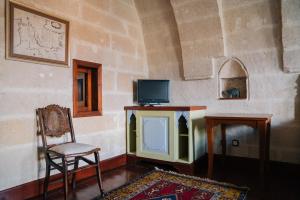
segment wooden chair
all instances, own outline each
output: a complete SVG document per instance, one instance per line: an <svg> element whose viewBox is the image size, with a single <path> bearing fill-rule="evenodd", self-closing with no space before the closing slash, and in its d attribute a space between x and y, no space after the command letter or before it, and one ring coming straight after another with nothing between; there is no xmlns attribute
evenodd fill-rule
<svg viewBox="0 0 300 200"><path fill-rule="evenodd" d="M64 189L64 198L67 199L68 191L68 175L72 175L72 185L74 190L76 187L76 172L83 168L78 168L79 161L81 160L96 168L98 185L102 196L103 194L100 166L99 163L99 154L100 148L88 144L76 143L72 122L71 113L69 108L64 108L57 105L50 105L44 108L37 108L37 115L38 129L41 134L43 143L43 148L45 153L46 167L46 174L44 184L44 191L43 198L46 199L47 197L47 192L49 183L50 171L56 169L63 173ZM70 133L70 141L57 144L47 144L47 137L61 137L66 134ZM95 161L92 161L84 157L83 157L94 153ZM67 169L70 165L74 166L73 169Z"/></svg>

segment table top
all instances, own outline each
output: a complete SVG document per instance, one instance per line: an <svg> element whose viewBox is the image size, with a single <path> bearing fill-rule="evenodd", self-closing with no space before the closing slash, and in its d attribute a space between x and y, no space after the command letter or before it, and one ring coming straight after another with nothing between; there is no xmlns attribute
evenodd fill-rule
<svg viewBox="0 0 300 200"><path fill-rule="evenodd" d="M272 116L272 114L256 114L238 113L214 113L212 114L208 114L204 117L207 119L234 119L255 120L270 120Z"/></svg>

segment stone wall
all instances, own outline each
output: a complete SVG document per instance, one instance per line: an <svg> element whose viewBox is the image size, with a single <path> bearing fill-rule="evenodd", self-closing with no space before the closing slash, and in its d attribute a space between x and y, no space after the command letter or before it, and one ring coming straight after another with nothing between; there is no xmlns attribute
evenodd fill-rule
<svg viewBox="0 0 300 200"><path fill-rule="evenodd" d="M300 56L299 58L300 52L300 36L299 38L300 32L300 1L298 0L282 0L281 6L282 22L282 32L283 52L284 70L287 72L300 72Z"/></svg>
<svg viewBox="0 0 300 200"><path fill-rule="evenodd" d="M153 65L149 65L150 78L160 78L171 79L171 104L176 105L208 105L208 112L253 113L270 113L274 115L272 119L271 149L270 154L272 160L295 163L300 163L300 114L299 89L300 79L298 74L289 74L283 72L281 29L280 0L215 0L214 5L218 5L220 19L222 31L224 57L220 57L220 52L212 52L213 63L211 63L217 73L227 57L236 57L244 64L248 71L249 75L249 100L217 100L218 96L218 81L216 76L210 79L204 80L182 81L180 78L182 74L177 77L171 76L164 74ZM227 150L230 155L250 157L258 157L258 136L251 128L245 127L230 127L228 133L228 141L235 139L240 139L240 147L232 147L229 142ZM187 12L182 14L186 21L193 22L184 30L178 25L178 31L181 39L180 32L193 33L193 29L198 29L201 36L201 28L198 27L199 24L193 20L198 17L196 7L207 0L171 0L170 4L174 6L174 12L177 20L179 5L187 5L183 7ZM203 55L207 55L209 49L220 44L218 40L205 39L211 35L220 34L218 29L207 35L202 35L201 40L207 42L207 48L203 50ZM164 26L166 22L162 20L156 19L147 23L153 23L152 30L160 29L158 27ZM204 18L201 27L205 28L212 24L211 20ZM216 14L216 9L203 9L208 17L210 11L214 17ZM155 9L151 3L144 7L145 12L150 11ZM215 149L220 152L220 142L216 140ZM162 54L150 59L159 60ZM161 43L158 49L164 49L165 46ZM294 9L292 4L286 4L290 9ZM145 44L152 42L145 37ZM298 17L294 17L296 23L300 23ZM299 66L300 62L295 59L295 65ZM193 67L197 68L203 67L200 64ZM149 50L146 44L147 56ZM173 69L178 72L177 66ZM184 56L184 47L182 47L183 54ZM298 16L296 11L294 16ZM160 66L164 63L158 63ZM176 29L175 24L173 29ZM181 45L184 43L180 41ZM177 21L178 24L182 23Z"/></svg>
<svg viewBox="0 0 300 200"><path fill-rule="evenodd" d="M131 105L133 101L133 90L132 81L147 76L147 65L142 31L133 1L114 0L17 0L28 6L65 19L70 21L70 57L103 64L103 116L80 118L73 119L76 137L77 141L88 143L100 146L102 150L100 155L102 160L125 153L125 115L123 105ZM0 0L0 101L0 156L1 160L0 171L0 190L2 190L34 180L44 176L44 160L38 158L37 147L39 143L36 134L35 109L53 103L72 108L72 69L71 65L67 68L44 64L38 64L8 60L5 59L5 53L4 14L5 0Z"/></svg>

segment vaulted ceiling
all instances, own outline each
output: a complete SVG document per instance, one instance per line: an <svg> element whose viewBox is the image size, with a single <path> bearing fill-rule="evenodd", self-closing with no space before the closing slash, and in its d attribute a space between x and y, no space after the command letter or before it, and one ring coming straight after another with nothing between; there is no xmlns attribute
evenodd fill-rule
<svg viewBox="0 0 300 200"><path fill-rule="evenodd" d="M295 64L300 62L292 56L300 52L300 41L297 39L300 32L299 25L300 1L294 0L286 0L281 2L280 0L254 0L252 1L238 0L135 0L135 4L141 19L148 58L148 62L155 67L163 62L175 65L175 61L171 62L167 58L172 58L170 51L174 51L177 68L177 72L170 72L177 74L186 80L195 79L204 79L214 77L214 60L223 57L230 57L255 51L259 49L266 52L270 49L275 49L279 52L278 59L282 60L282 66L284 71L300 71L300 66ZM165 66L165 73L170 73L169 66ZM168 52L164 59L159 57Z"/></svg>

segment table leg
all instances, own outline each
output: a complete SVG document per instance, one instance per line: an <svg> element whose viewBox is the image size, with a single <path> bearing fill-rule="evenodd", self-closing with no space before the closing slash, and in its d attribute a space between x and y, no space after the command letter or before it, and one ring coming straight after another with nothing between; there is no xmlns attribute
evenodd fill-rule
<svg viewBox="0 0 300 200"><path fill-rule="evenodd" d="M267 125L267 130L266 135L267 133L266 138L266 156L267 170L268 170L269 157L270 153L270 142L271 126L271 120Z"/></svg>
<svg viewBox="0 0 300 200"><path fill-rule="evenodd" d="M265 185L268 187L270 167L269 163L270 151L270 142L271 126L271 121L268 123L267 124L266 140L265 157L265 176L266 178L265 183L266 181Z"/></svg>
<svg viewBox="0 0 300 200"><path fill-rule="evenodd" d="M221 124L221 128L222 142L221 141L222 145L222 153L223 159L225 159L226 153L226 126L225 124Z"/></svg>
<svg viewBox="0 0 300 200"><path fill-rule="evenodd" d="M259 141L259 150L260 168L260 174L261 184L264 188L265 164L266 160L268 156L267 155L267 135L267 123L264 121L259 121L258 123Z"/></svg>
<svg viewBox="0 0 300 200"><path fill-rule="evenodd" d="M207 137L208 143L207 141L208 147L208 174L208 178L212 178L213 172L213 164L214 154L213 150L214 142L214 133L212 125L209 123L206 124L207 128Z"/></svg>

